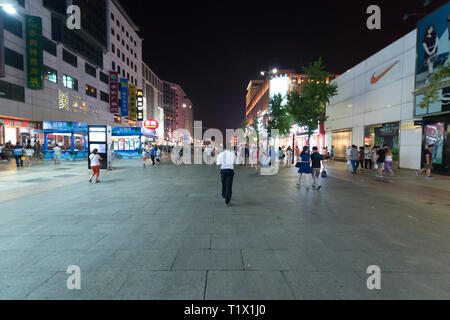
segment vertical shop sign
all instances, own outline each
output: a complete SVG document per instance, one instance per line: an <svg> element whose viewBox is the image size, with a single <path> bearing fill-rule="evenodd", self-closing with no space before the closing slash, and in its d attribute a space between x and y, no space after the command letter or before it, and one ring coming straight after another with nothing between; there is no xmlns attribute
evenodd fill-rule
<svg viewBox="0 0 450 320"><path fill-rule="evenodd" d="M28 88L33 89L43 89L43 76L42 72L43 66L42 38L42 18L34 16L30 16L26 15L26 37L27 45L26 43L27 57L27 76Z"/></svg>

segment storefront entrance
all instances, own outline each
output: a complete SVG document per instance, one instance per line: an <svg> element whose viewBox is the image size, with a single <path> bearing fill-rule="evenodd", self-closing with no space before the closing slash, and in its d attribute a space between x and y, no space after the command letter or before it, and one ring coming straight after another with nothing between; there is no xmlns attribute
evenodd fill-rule
<svg viewBox="0 0 450 320"><path fill-rule="evenodd" d="M346 158L346 151L348 147L352 145L352 131L353 130L349 129L347 130L337 131L333 131L332 134L332 140L331 145L335 147L334 148L334 155L336 159L345 160Z"/></svg>

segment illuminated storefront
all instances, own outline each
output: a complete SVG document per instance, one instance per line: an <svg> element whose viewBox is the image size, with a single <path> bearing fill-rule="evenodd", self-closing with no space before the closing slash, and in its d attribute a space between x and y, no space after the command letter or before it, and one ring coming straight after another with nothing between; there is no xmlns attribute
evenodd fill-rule
<svg viewBox="0 0 450 320"><path fill-rule="evenodd" d="M32 142L38 141L42 141L44 136L40 137L36 131L40 128L41 124L40 122L34 122L26 120L9 118L0 118L0 143L4 144L10 141L12 144L16 144L18 142L24 144L28 139Z"/></svg>

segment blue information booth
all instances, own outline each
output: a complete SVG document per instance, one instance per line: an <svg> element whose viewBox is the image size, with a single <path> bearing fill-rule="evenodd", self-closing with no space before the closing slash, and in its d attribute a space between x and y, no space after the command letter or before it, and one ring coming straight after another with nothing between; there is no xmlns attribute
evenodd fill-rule
<svg viewBox="0 0 450 320"><path fill-rule="evenodd" d="M114 153L121 155L124 158L140 158L142 153L143 146L147 143L156 141L156 137L148 135L143 132L141 128L133 127L112 127L112 140Z"/></svg>
<svg viewBox="0 0 450 320"><path fill-rule="evenodd" d="M43 121L43 130L39 130L35 132L44 133L44 145L43 143L44 160L49 160L54 159L53 147L58 144L62 149L61 159L66 160L80 160L87 159L88 155L87 144L88 125L84 123L74 122L65 122L63 121L57 122Z"/></svg>

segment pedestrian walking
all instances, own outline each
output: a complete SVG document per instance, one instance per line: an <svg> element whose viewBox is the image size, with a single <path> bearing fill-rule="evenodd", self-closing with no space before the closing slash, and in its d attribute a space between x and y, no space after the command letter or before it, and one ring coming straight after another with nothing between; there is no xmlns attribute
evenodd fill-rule
<svg viewBox="0 0 450 320"><path fill-rule="evenodd" d="M323 167L325 171L326 167L324 161L325 160L323 156L318 152L318 148L317 147L313 147L313 152L311 155L311 165L312 171L313 183L312 187L318 191L320 190L322 186L320 185L319 184L319 178L321 170L321 167Z"/></svg>
<svg viewBox="0 0 450 320"><path fill-rule="evenodd" d="M373 148L371 150L371 158L373 166L374 169L378 169L377 158L377 154L378 148L377 146L373 146Z"/></svg>
<svg viewBox="0 0 450 320"><path fill-rule="evenodd" d="M285 157L284 160L285 167L286 167L290 168L292 164L292 150L290 146L289 146L286 151Z"/></svg>
<svg viewBox="0 0 450 320"><path fill-rule="evenodd" d="M302 151L299 156L299 158L300 166L298 171L299 175L297 186L299 189L301 186L301 179L304 173L305 175L306 173L306 179L307 183L306 190L309 191L310 180L310 176L312 172L311 169L310 162L311 164L311 156L309 152L309 148L308 146L304 146Z"/></svg>
<svg viewBox="0 0 450 320"><path fill-rule="evenodd" d="M225 150L217 156L217 164L220 168L221 179L222 185L222 196L225 201L226 206L229 207L231 206L232 190L233 181L234 177L234 173L235 153L230 151L229 147L225 147Z"/></svg>
<svg viewBox="0 0 450 320"><path fill-rule="evenodd" d="M14 156L16 161L17 168L22 167L23 167L24 153L24 147L21 145L19 141L18 140L16 144L13 148L14 152Z"/></svg>
<svg viewBox="0 0 450 320"><path fill-rule="evenodd" d="M158 165L160 165L161 161L161 151L160 147L156 147L156 160Z"/></svg>
<svg viewBox="0 0 450 320"><path fill-rule="evenodd" d="M100 173L101 163L100 163L103 159L98 154L98 150L96 149L94 149L92 154L89 157L91 167L92 171L92 174L89 180L89 183L91 183L94 176L96 176L96 182L94 183L100 183L99 177Z"/></svg>
<svg viewBox="0 0 450 320"><path fill-rule="evenodd" d="M433 168L432 164L432 160L433 156L432 155L434 148L435 150L435 145L431 144L424 151L423 150L421 162L422 160L422 168L418 171L416 173L418 176L426 172L426 179L432 179L431 172Z"/></svg>
<svg viewBox="0 0 450 320"><path fill-rule="evenodd" d="M358 170L359 166L361 171L364 167L365 155L364 147L361 147L360 146L358 156L357 168Z"/></svg>
<svg viewBox="0 0 450 320"><path fill-rule="evenodd" d="M357 174L357 163L359 159L359 154L358 149L356 145L352 145L352 147L350 151L350 158L352 169L352 174Z"/></svg>
<svg viewBox="0 0 450 320"><path fill-rule="evenodd" d="M279 147L278 154L279 164L282 164L283 163L283 159L285 155L283 151L283 148L281 147Z"/></svg>
<svg viewBox="0 0 450 320"><path fill-rule="evenodd" d="M146 149L145 150L145 146L142 151L143 169L144 168L146 168L146 163L148 155L148 153Z"/></svg>
<svg viewBox="0 0 450 320"><path fill-rule="evenodd" d="M334 146L331 146L330 153L330 159L333 163L335 159L334 150Z"/></svg>
<svg viewBox="0 0 450 320"><path fill-rule="evenodd" d="M153 167L155 164L156 151L156 147L154 146L153 146L150 152L150 155L152 162Z"/></svg>
<svg viewBox="0 0 450 320"><path fill-rule="evenodd" d="M34 150L31 145L28 145L25 149L25 155L27 162L27 164L30 168L32 165L32 161L34 154Z"/></svg>
<svg viewBox="0 0 450 320"><path fill-rule="evenodd" d="M3 162L8 162L9 160L8 153L7 155L7 150L5 145L0 144L0 157Z"/></svg>
<svg viewBox="0 0 450 320"><path fill-rule="evenodd" d="M61 155L62 149L57 145L55 145L54 149L53 147L54 157L55 165L58 164L60 164Z"/></svg>
<svg viewBox="0 0 450 320"><path fill-rule="evenodd" d="M378 151L377 152L377 160L376 160L378 168L378 172L377 177L383 178L384 177L383 173L385 168L386 154L386 146L385 144L382 148L378 148L377 146Z"/></svg>
<svg viewBox="0 0 450 320"><path fill-rule="evenodd" d="M364 168L367 169L372 169L372 165L371 152L370 147L367 145L365 145L364 150Z"/></svg>
<svg viewBox="0 0 450 320"><path fill-rule="evenodd" d="M254 145L252 145L250 149L249 160L250 164L252 168L255 167L257 172L258 168L258 150L256 146Z"/></svg>
<svg viewBox="0 0 450 320"><path fill-rule="evenodd" d="M351 154L352 148L353 147L349 146L346 151L346 158L347 162L346 165L346 172L350 171L348 170L352 171Z"/></svg>
<svg viewBox="0 0 450 320"><path fill-rule="evenodd" d="M386 146L385 151L386 151L385 158L385 171L389 172L391 176L394 176L394 172L392 168L393 160L393 154L391 150L388 146Z"/></svg>

